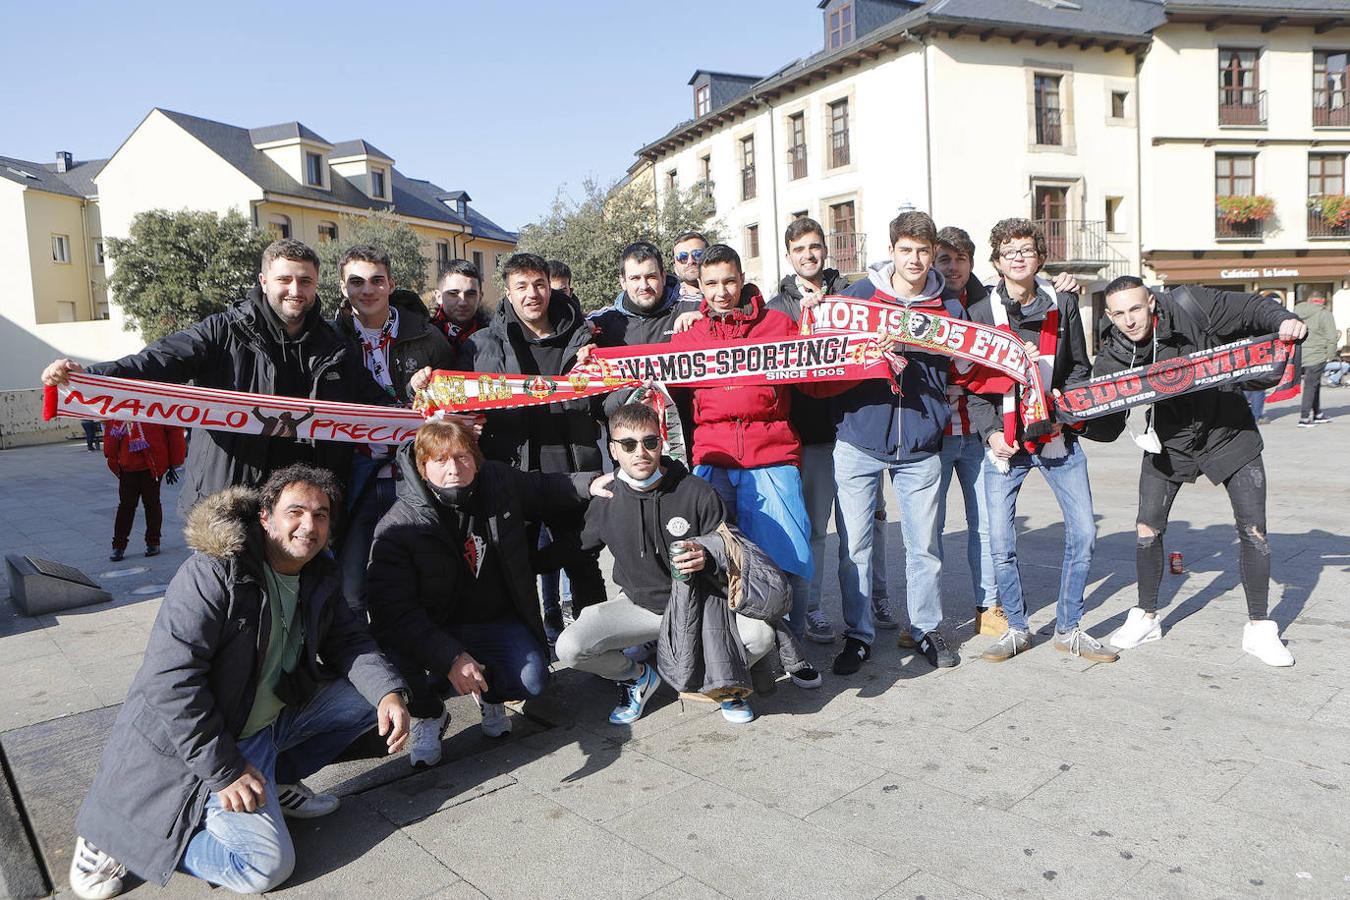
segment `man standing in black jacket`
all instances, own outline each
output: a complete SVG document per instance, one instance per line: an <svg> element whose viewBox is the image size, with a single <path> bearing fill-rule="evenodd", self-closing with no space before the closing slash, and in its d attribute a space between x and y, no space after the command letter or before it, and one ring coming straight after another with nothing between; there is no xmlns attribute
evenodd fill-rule
<svg viewBox="0 0 1350 900"><path fill-rule="evenodd" d="M474 372L540 375L557 378L566 374L575 364L578 349L594 341L594 333L575 302L565 294L551 290L547 262L534 254L518 253L507 259L502 271L508 295L487 328L474 334L459 356L455 369ZM599 446L601 410L599 398L488 412L480 442L486 457L530 471L571 474L602 469ZM582 519L580 512L545 521L552 537L553 559L562 563L571 583L574 611L605 600L605 587L596 555L578 551ZM561 631L561 610L546 625Z"/></svg>
<svg viewBox="0 0 1350 900"><path fill-rule="evenodd" d="M1278 625L1268 617L1270 554L1266 530L1266 475L1262 458L1263 442L1240 386L1229 385L1177 396L1152 405L1145 416L1145 432L1134 439L1145 451L1141 464L1136 552L1138 603L1109 641L1117 649L1129 649L1163 637L1156 611L1164 557L1163 538L1173 502L1182 484L1195 482L1201 474L1225 488L1233 509L1240 546L1240 569L1249 617L1243 632L1242 648L1272 666L1293 666L1293 656L1280 640ZM1104 292L1108 320L1092 374L1101 375L1171 359L1247 337L1276 333L1285 341L1300 341L1308 335L1307 325L1280 303L1258 295L1183 286L1165 293L1151 293L1137 277L1123 276L1110 283ZM1088 421L1087 438L1112 441L1125 429L1128 413L1123 412Z"/></svg>
<svg viewBox="0 0 1350 900"><path fill-rule="evenodd" d="M233 487L203 500L188 516L185 534L195 552L180 568L167 589L138 672L113 727L92 785L76 821L77 843L70 871L71 890L80 898L109 898L121 892L126 871L164 886L176 868L237 893L263 893L288 879L295 865L295 851L283 817L313 818L336 810L338 797L311 793L299 780L328 764L357 737L377 724L391 754L402 749L408 737L409 714L403 695L407 687L342 600L334 564L323 552L340 488L330 472L296 464L275 472L258 491Z"/></svg>
<svg viewBox="0 0 1350 900"><path fill-rule="evenodd" d="M317 254L301 241L286 239L273 242L263 253L258 284L248 296L191 327L162 338L138 354L88 367L95 374L220 389L331 401L392 406L393 398L371 378L358 351L322 319L316 300L319 266ZM185 513L201 498L230 485L258 486L274 471L296 462L318 465L346 479L355 444L206 430L191 440L178 508ZM65 384L69 373L85 370L69 358L50 363L41 376L45 385Z"/></svg>
<svg viewBox="0 0 1350 900"><path fill-rule="evenodd" d="M794 598L794 609L805 609L804 624L791 617L789 621L798 640L804 637L819 643L833 643L836 634L834 626L821 607L825 566L823 556L828 525L836 500L833 454L836 438L830 399L818 399L794 388L789 418L802 443L801 472L804 498L811 527L811 550L815 566L810 581L792 575L793 593L806 592L806 599ZM810 308L825 296L842 293L849 283L837 269L825 268L828 250L822 225L808 217L792 220L784 234L786 254L794 272L781 280L778 294L768 301L767 308L781 311L800 324L804 307ZM885 512L884 493L879 491L873 527L873 558L871 596L874 623L878 628L893 629L899 625L888 599L885 559ZM841 557L847 551L841 544Z"/></svg>
<svg viewBox="0 0 1350 900"><path fill-rule="evenodd" d="M387 252L369 245L358 245L346 250L339 263L341 284L345 299L333 323L339 334L360 348L366 369L400 406L410 406L413 399L409 379L422 368L450 369L455 355L443 333L431 324L425 305L415 292L396 289ZM354 455L347 499L348 520L339 554L345 600L361 618L367 615L360 596L375 526L395 502L395 445L358 444Z"/></svg>

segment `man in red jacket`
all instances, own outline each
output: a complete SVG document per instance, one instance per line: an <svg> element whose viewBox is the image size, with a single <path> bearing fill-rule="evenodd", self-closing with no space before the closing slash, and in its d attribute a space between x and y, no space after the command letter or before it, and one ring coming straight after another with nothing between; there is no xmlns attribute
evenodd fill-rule
<svg viewBox="0 0 1350 900"><path fill-rule="evenodd" d="M170 483L177 482L176 469L184 464L186 453L185 435L182 428L155 424L109 420L104 423L103 451L110 470L119 480L119 504L116 515L110 560L121 561L124 557L138 504L144 504L146 521L146 557L160 554L161 530L163 515L160 497L160 479L171 472Z"/></svg>
<svg viewBox="0 0 1350 900"><path fill-rule="evenodd" d="M810 579L814 567L810 547L810 525L805 506L800 475L801 443L788 418L792 391L785 385L743 386L705 386L693 390L694 474L710 482L724 502L729 519L772 558L777 566L788 574ZM729 246L718 244L704 250L699 273L703 295L700 318L686 331L671 336L672 347L705 347L768 338L792 338L798 331L792 319L782 311L768 309L757 287L746 283L739 255ZM816 669L805 664L790 674L795 684L812 689L822 682ZM805 617L806 593L797 591L791 614L794 630L800 629Z"/></svg>

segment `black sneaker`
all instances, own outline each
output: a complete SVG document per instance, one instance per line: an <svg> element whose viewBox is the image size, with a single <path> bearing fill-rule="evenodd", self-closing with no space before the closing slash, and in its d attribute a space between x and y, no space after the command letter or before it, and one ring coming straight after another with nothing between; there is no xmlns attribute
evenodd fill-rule
<svg viewBox="0 0 1350 900"><path fill-rule="evenodd" d="M856 638L847 637L842 651L835 659L832 666L833 673L839 675L851 675L857 673L861 667L862 663L870 658L870 645Z"/></svg>
<svg viewBox="0 0 1350 900"><path fill-rule="evenodd" d="M110 561L122 561L125 556L125 550L114 547L109 556Z"/></svg>
<svg viewBox="0 0 1350 900"><path fill-rule="evenodd" d="M1332 422L1331 418L1321 413L1317 413L1311 421L1315 424L1328 424Z"/></svg>
<svg viewBox="0 0 1350 900"><path fill-rule="evenodd" d="M936 630L925 633L918 646L918 648L933 667L953 667L959 664L959 655L947 645L940 631Z"/></svg>
<svg viewBox="0 0 1350 900"><path fill-rule="evenodd" d="M161 549L159 545L148 545L145 552L145 557L154 557L161 554Z"/></svg>
<svg viewBox="0 0 1350 900"><path fill-rule="evenodd" d="M823 682L822 674L808 663L790 674L791 679L796 686L805 689L812 689L819 688Z"/></svg>

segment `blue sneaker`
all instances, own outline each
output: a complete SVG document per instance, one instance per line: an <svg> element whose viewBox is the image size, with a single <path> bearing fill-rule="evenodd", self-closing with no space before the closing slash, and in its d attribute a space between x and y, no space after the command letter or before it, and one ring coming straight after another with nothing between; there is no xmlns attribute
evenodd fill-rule
<svg viewBox="0 0 1350 900"><path fill-rule="evenodd" d="M640 718L647 702L661 684L661 679L655 667L650 665L643 665L641 674L635 680L619 683L621 698L619 705L610 713L609 720L612 724L621 725L631 724Z"/></svg>
<svg viewBox="0 0 1350 900"><path fill-rule="evenodd" d="M748 724L754 720L754 711L745 699L722 700L720 706L724 719L733 724Z"/></svg>

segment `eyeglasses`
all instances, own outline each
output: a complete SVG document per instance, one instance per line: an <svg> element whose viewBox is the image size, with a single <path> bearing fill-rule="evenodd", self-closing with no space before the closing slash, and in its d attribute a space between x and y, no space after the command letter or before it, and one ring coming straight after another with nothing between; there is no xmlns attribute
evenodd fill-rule
<svg viewBox="0 0 1350 900"><path fill-rule="evenodd" d="M661 439L659 435L647 435L640 439L633 438L611 439L611 442L617 444L624 452L629 453L635 452L639 444L645 449L649 451L656 451L661 445Z"/></svg>
<svg viewBox="0 0 1350 900"><path fill-rule="evenodd" d="M999 255L1003 260L1012 261L1012 260L1033 258L1039 256L1038 251L1034 248L1012 248L999 251Z"/></svg>
<svg viewBox="0 0 1350 900"><path fill-rule="evenodd" d="M682 251L676 254L674 258L678 263L685 264L691 259L696 263L700 263L706 250L700 250L690 251Z"/></svg>

